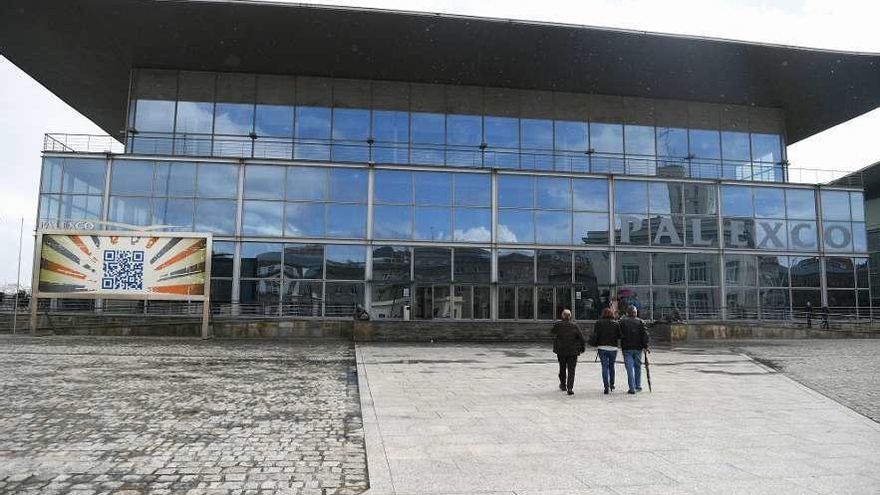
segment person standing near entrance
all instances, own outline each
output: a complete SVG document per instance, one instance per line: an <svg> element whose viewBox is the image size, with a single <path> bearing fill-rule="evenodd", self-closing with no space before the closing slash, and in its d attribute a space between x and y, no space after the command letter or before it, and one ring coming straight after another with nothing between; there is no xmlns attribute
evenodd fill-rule
<svg viewBox="0 0 880 495"><path fill-rule="evenodd" d="M571 320L571 311L566 309L561 312L561 320L554 325L551 332L554 336L553 351L557 356L559 367L559 390L567 391L567 395L573 395L573 387L578 355L584 352L586 342L579 328Z"/></svg>
<svg viewBox="0 0 880 495"><path fill-rule="evenodd" d="M629 389L627 393L632 394L642 390L641 383L642 352L647 349L650 337L645 322L639 318L637 309L630 305L626 311L626 316L620 320L621 346L626 370Z"/></svg>
<svg viewBox="0 0 880 495"><path fill-rule="evenodd" d="M823 305L821 309L822 329L830 329L829 320L830 313L829 309L827 305Z"/></svg>
<svg viewBox="0 0 880 495"><path fill-rule="evenodd" d="M812 328L813 309L812 305L810 301L807 301L805 306L806 322L808 328Z"/></svg>
<svg viewBox="0 0 880 495"><path fill-rule="evenodd" d="M609 394L609 392L614 390L615 376L614 363L615 363L620 337L620 329L619 324L615 319L614 311L609 308L605 308L602 312L600 320L596 321L593 331L590 337L589 344L598 348L598 356L601 362L602 376L604 388L604 394Z"/></svg>

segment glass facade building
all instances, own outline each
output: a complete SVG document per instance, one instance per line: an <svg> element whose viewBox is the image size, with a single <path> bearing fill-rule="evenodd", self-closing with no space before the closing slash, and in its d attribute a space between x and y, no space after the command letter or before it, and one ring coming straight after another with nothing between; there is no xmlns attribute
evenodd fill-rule
<svg viewBox="0 0 880 495"><path fill-rule="evenodd" d="M871 312L863 196L859 190L788 183L782 113L774 109L681 101L450 85L202 72L133 70L124 154L97 155L46 152L43 160L39 220L90 220L214 234L211 301L215 313L288 317L350 318L355 305L363 304L375 319L403 319L409 307L413 319L529 321L556 319L563 308L571 308L578 320L594 319L611 297L639 307L644 317L659 319L674 312L689 320L788 318L809 303L856 316Z"/></svg>

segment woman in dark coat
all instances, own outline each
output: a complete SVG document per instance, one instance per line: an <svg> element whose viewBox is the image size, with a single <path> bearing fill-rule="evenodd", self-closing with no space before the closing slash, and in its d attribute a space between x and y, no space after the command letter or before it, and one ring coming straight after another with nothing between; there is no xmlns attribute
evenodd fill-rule
<svg viewBox="0 0 880 495"><path fill-rule="evenodd" d="M573 386L578 355L584 352L586 342L579 328L571 320L571 311L565 308L561 315L562 321L555 324L551 332L554 336L553 351L557 356L559 367L559 390L567 391L568 395L573 395Z"/></svg>
<svg viewBox="0 0 880 495"><path fill-rule="evenodd" d="M604 394L609 394L609 392L614 390L615 376L614 363L615 363L620 337L620 330L618 322L614 318L614 310L607 308L602 311L600 320L596 321L590 340L591 345L598 347L598 354L601 362L602 376L604 387Z"/></svg>

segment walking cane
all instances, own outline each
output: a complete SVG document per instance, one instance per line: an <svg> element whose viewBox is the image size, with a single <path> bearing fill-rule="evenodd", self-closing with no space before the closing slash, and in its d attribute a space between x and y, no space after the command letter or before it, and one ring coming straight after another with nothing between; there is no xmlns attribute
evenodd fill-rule
<svg viewBox="0 0 880 495"><path fill-rule="evenodd" d="M646 347L644 350L644 363L647 381L648 382L649 392L652 392L652 385L649 365L648 356L649 351Z"/></svg>

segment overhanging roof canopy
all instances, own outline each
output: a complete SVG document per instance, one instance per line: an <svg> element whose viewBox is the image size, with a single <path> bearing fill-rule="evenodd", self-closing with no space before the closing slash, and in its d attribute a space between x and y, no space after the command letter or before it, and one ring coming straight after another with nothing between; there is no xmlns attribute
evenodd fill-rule
<svg viewBox="0 0 880 495"><path fill-rule="evenodd" d="M140 67L325 76L478 85L687 100L778 108L785 110L787 137L789 144L880 107L880 55L828 51L598 28L418 13L301 5L242 2L115 0L5 0L0 3L0 53L113 136L124 130L130 67Z"/></svg>

